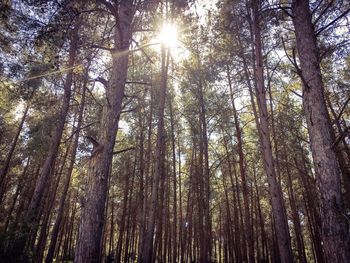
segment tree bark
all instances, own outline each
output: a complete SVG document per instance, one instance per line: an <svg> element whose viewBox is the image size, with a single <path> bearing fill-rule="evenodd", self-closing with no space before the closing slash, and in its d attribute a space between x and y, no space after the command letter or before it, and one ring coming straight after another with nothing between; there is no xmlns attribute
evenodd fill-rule
<svg viewBox="0 0 350 263"><path fill-rule="evenodd" d="M320 60L316 37L309 6L309 1L294 0L292 5L293 17L293 22L295 29L297 46L300 62L301 75L303 86L303 103L311 145L312 154L316 173L316 183L318 191L320 208L320 212L322 223L322 238L326 262L350 262L350 255L347 225L344 213L340 181L341 173L334 148L333 143L330 119L328 113L324 96L324 89L320 67Z"/></svg>
<svg viewBox="0 0 350 263"><path fill-rule="evenodd" d="M261 36L259 22L259 11L260 5L259 0L253 0L252 12L253 14L253 21L252 25L254 40L255 59L256 63L255 67L256 87L256 92L258 104L260 121L260 144L264 165L264 169L267 176L272 205L272 208L275 225L276 235L281 261L286 263L289 262L293 262L293 258L291 249L290 238L286 214L281 187L277 181L270 138L270 132L268 118L269 119L266 102L266 92L264 84L263 62Z"/></svg>
<svg viewBox="0 0 350 263"><path fill-rule="evenodd" d="M119 51L112 56L112 74L106 89L106 98L107 102L104 106L99 131L98 140L91 157L89 164L87 179L87 184L84 203L83 205L79 230L79 234L75 256L75 262L79 263L98 262L101 260L101 253L103 230L105 215L105 204L108 191L108 181L113 155L113 151L123 100L128 67L128 61L129 47L132 35L132 22L134 14L134 9L132 1L123 1L119 3L118 12L115 16L118 22L115 28L115 50Z"/></svg>

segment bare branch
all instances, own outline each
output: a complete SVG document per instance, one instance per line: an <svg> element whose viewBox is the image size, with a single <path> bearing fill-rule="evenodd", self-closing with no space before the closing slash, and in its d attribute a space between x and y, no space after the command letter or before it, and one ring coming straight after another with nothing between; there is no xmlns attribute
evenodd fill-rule
<svg viewBox="0 0 350 263"><path fill-rule="evenodd" d="M80 131L89 127L98 122L96 121L91 123L90 123L78 129L74 130L74 132L72 132L72 134L64 141L62 142L64 143L68 142L74 135L75 134L79 131Z"/></svg>
<svg viewBox="0 0 350 263"><path fill-rule="evenodd" d="M104 85L105 88L109 87L108 86L108 81L102 77L99 77L94 80L98 82L99 82Z"/></svg>
<svg viewBox="0 0 350 263"><path fill-rule="evenodd" d="M343 106L340 111L338 115L334 121L334 122L338 121L341 117L344 111L347 107L347 106L349 103L350 99L350 95L349 95Z"/></svg>
<svg viewBox="0 0 350 263"><path fill-rule="evenodd" d="M113 156L114 154L118 154L128 151L133 150L136 148L134 147L130 147L128 148L116 151L113 152Z"/></svg>
<svg viewBox="0 0 350 263"><path fill-rule="evenodd" d="M143 85L152 86L152 84L150 83L145 82L133 81L126 81L126 84L134 84Z"/></svg>
<svg viewBox="0 0 350 263"><path fill-rule="evenodd" d="M332 148L334 149L345 137L349 132L350 130L350 126L348 126L336 139L331 147Z"/></svg>
<svg viewBox="0 0 350 263"><path fill-rule="evenodd" d="M339 20L345 16L350 12L350 8L348 9L343 13L335 19L323 27L317 30L316 35L316 37L323 31L327 29L329 27L334 24Z"/></svg>
<svg viewBox="0 0 350 263"><path fill-rule="evenodd" d="M116 51L115 50L114 48L111 48L98 45L91 45L92 48L96 48L109 51L112 52Z"/></svg>
<svg viewBox="0 0 350 263"><path fill-rule="evenodd" d="M105 0L96 0L96 2L103 4L112 14L116 14L117 11L114 5L109 2Z"/></svg>
<svg viewBox="0 0 350 263"><path fill-rule="evenodd" d="M149 61L153 64L155 63L153 61L150 57L145 51L139 44L138 42L133 39L131 40L135 43L137 48L139 48L146 57L148 60Z"/></svg>
<svg viewBox="0 0 350 263"><path fill-rule="evenodd" d="M334 2L334 0L331 0L327 5L321 12L318 17L317 17L313 23L315 26L318 22L326 12L332 5ZM314 13L319 6L319 4L316 9L312 12ZM322 1L321 2L322 4Z"/></svg>

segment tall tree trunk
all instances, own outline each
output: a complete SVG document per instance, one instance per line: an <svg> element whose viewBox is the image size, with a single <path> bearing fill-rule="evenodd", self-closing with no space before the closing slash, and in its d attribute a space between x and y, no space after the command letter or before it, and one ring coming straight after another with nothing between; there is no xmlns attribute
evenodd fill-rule
<svg viewBox="0 0 350 263"><path fill-rule="evenodd" d="M290 170L287 152L285 143L284 142L282 143L284 159L285 163L285 167L287 176L287 186L289 199L293 222L295 235L296 244L297 244L298 255L300 263L306 263L307 261L306 257L304 244L301 225L298 208L296 203L294 190L293 187L292 175Z"/></svg>
<svg viewBox="0 0 350 263"><path fill-rule="evenodd" d="M51 181L52 173L54 166L58 153L60 143L69 109L70 103L71 93L71 89L73 82L73 74L74 76L73 68L76 60L78 45L78 41L79 37L78 34L79 26L78 22L75 27L71 33L72 33L69 52L68 68L72 69L68 71L64 87L63 101L62 103L54 134L50 142L50 149L48 153L38 179L36 183L33 195L29 205L25 220L24 233L29 234L30 230L36 227L39 221L40 213L40 208L43 203L45 189L47 189L47 183Z"/></svg>
<svg viewBox="0 0 350 263"><path fill-rule="evenodd" d="M7 175L10 168L10 163L18 141L19 137L28 114L28 112L30 108L30 102L28 101L20 122L15 135L4 163L0 171L0 204L2 203L4 195L6 191L6 184L7 186L6 179Z"/></svg>
<svg viewBox="0 0 350 263"><path fill-rule="evenodd" d="M71 156L68 168L61 197L59 202L59 206L55 223L51 233L51 239L47 255L45 261L47 263L51 263L53 259L54 253L59 232L64 213L64 209L66 198L68 191L75 162L76 157L76 153L80 134L80 130L82 125L82 121L85 104L86 87L88 79L88 69L86 69L86 73L84 77L84 81L81 100L79 108L76 130L75 129L74 141L71 150Z"/></svg>
<svg viewBox="0 0 350 263"><path fill-rule="evenodd" d="M122 105L127 75L129 47L132 35L132 21L134 14L134 8L131 1L123 1L119 3L118 12L115 16L118 22L115 31L115 49L119 53L112 56L112 74L106 89L106 98L107 102L104 106L99 130L98 141L94 141L95 146L89 163L86 192L80 221L79 234L75 256L75 262L79 263L98 262L101 260L101 249L102 245L105 214L105 204L108 191L108 181L113 155L113 151Z"/></svg>
<svg viewBox="0 0 350 263"><path fill-rule="evenodd" d="M299 55L303 88L304 92L303 97L303 104L306 117L316 175L316 182L318 190L320 208L320 212L322 223L322 238L326 262L350 262L350 254L347 224L344 215L343 204L340 181L341 173L334 148L332 137L331 125L324 96L324 88L321 75L319 51L317 46L317 42L309 6L309 1L299 0L294 0L292 5L293 17L293 22L295 29L297 46Z"/></svg>
<svg viewBox="0 0 350 263"><path fill-rule="evenodd" d="M149 211L148 219L146 225L147 225L143 242L142 256L139 260L140 263L151 263L153 255L153 241L155 225L156 213L158 206L158 194L159 182L164 172L164 129L164 115L166 98L167 78L167 70L169 62L169 56L168 51L162 44L161 57L161 78L160 83L158 108L157 115L158 113L157 135L156 152L155 171L154 175L152 179L151 192L151 205Z"/></svg>
<svg viewBox="0 0 350 263"><path fill-rule="evenodd" d="M350 208L350 161L349 163L350 159L349 159L348 163L343 153L342 147L349 158L350 157L349 150L346 140L345 136L342 136L341 142L336 146L335 151L337 157L341 172L343 181L342 180L344 190L343 201L344 199L344 204L346 208ZM327 103L333 118L332 123L333 121L337 129L337 133L341 136L344 132L344 131L339 120L340 115L338 117L333 107L329 97L329 94L325 93L325 99ZM332 134L334 135L332 139L335 140L335 136L333 132ZM347 100L350 100L350 96L349 99Z"/></svg>
<svg viewBox="0 0 350 263"><path fill-rule="evenodd" d="M264 84L263 62L261 37L259 21L259 16L260 0L253 0L252 12L253 16L253 21L252 25L254 40L255 59L256 63L254 70L255 70L256 84L256 89L260 121L260 144L264 165L264 169L267 176L272 205L273 216L274 218L277 242L280 255L282 262L288 263L293 261L293 258L291 250L290 238L286 214L281 187L277 180L275 171L270 138L270 132L268 118L269 119L266 102L266 92Z"/></svg>
<svg viewBox="0 0 350 263"><path fill-rule="evenodd" d="M210 211L209 194L210 196L209 181L210 176L209 173L209 167L208 146L208 142L206 112L205 102L204 97L203 84L201 80L199 80L198 91L198 96L200 108L199 112L200 120L201 141L200 142L200 153L201 181L200 186L202 187L201 191L202 197L200 201L203 215L201 225L202 223L203 232L201 237L200 248L201 253L200 258L200 262L203 263L209 262L211 257L211 232ZM198 58L199 68L200 71L200 58Z"/></svg>
<svg viewBox="0 0 350 263"><path fill-rule="evenodd" d="M27 172L29 165L30 161L30 157L28 157L27 162L19 179L19 181L17 185L15 193L12 200L11 205L7 213L8 213L4 228L4 232L6 232L9 225L10 221L12 217L12 214L14 210L18 197L21 193L24 187L25 180L27 176ZM20 213L20 211L17 211L17 213Z"/></svg>
<svg viewBox="0 0 350 263"><path fill-rule="evenodd" d="M172 252L172 261L173 263L177 262L177 183L176 162L176 146L175 148L176 143L175 132L174 117L172 103L172 97L171 99L170 97L169 102L171 128L171 132L172 154L172 162L173 184L173 217L172 238L172 243L173 247Z"/></svg>
<svg viewBox="0 0 350 263"><path fill-rule="evenodd" d="M230 74L229 68L227 66L227 74L230 94L231 104L232 107L235 126L237 142L238 153L239 157L239 165L242 184L243 197L244 207L244 216L245 226L244 228L247 236L248 252L249 257L248 262L255 262L254 251L254 244L250 221L251 219L249 209L249 194L247 184L246 176L245 161L243 149L243 144L242 133L236 108L233 95L233 89Z"/></svg>

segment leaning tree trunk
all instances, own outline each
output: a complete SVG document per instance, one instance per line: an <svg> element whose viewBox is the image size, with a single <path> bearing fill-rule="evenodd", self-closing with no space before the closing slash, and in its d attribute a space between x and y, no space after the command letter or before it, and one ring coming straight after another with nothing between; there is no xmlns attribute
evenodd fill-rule
<svg viewBox="0 0 350 263"><path fill-rule="evenodd" d="M6 179L8 172L10 168L11 160L17 144L19 138L29 111L30 105L30 101L28 101L17 130L9 150L2 168L0 171L0 203L1 205L6 189Z"/></svg>
<svg viewBox="0 0 350 263"><path fill-rule="evenodd" d="M77 24L71 33L72 34L69 53L68 68L72 68L68 72L64 86L63 102L61 108L53 136L50 142L50 149L48 153L44 163L40 174L35 186L34 192L28 208L25 220L25 223L23 231L25 235L28 235L31 230L36 228L39 222L40 218L40 208L45 198L44 192L47 187L47 183L51 181L52 174L53 168L59 149L60 142L62 137L64 128L70 105L71 92L71 88L73 83L73 77L74 73L73 68L76 60L78 45L78 32L79 26Z"/></svg>
<svg viewBox="0 0 350 263"><path fill-rule="evenodd" d="M334 139L332 141L332 133L330 120L326 106L324 95L324 89L320 67L320 60L316 37L309 6L309 1L301 0L294 0L292 5L293 15L293 23L295 28L296 40L300 62L300 75L302 80L304 93L303 96L303 105L306 118L315 170L317 176L316 182L318 190L320 208L320 212L322 223L322 238L326 262L350 262L350 255L348 234L346 219L344 215L340 179L341 174L335 151Z"/></svg>
<svg viewBox="0 0 350 263"><path fill-rule="evenodd" d="M252 26L254 39L255 59L256 64L254 68L256 80L256 92L258 104L260 121L260 139L261 149L264 165L264 169L267 176L272 205L272 209L275 225L276 236L277 240L280 257L282 262L293 262L293 258L291 249L290 238L286 214L281 187L276 178L270 138L269 119L266 102L266 92L264 84L263 62L261 36L259 22L259 0L254 0L252 8L253 16L253 21Z"/></svg>
<svg viewBox="0 0 350 263"><path fill-rule="evenodd" d="M112 74L106 89L106 102L105 106L104 104L97 142L93 138L94 149L90 160L87 179L85 198L83 204L76 251L75 254L75 263L101 262L101 253L103 232L105 217L105 204L108 191L108 181L113 155L113 150L115 143L116 135L118 128L119 119L122 107L122 100L124 96L125 85L127 76L129 47L132 34L132 21L134 14L134 9L131 1L121 1L118 7L118 12L115 16L118 23L115 30L115 50L112 59Z"/></svg>
<svg viewBox="0 0 350 263"><path fill-rule="evenodd" d="M73 144L71 150L71 158L69 164L68 169L65 180L62 194L59 202L59 206L55 223L51 233L51 239L47 255L45 261L47 263L51 263L53 260L55 250L59 232L62 222L64 214L66 198L68 192L72 174L76 158L76 154L80 135L85 104L86 87L88 79L88 68L86 71L83 87L82 94L78 115L77 126L75 131Z"/></svg>

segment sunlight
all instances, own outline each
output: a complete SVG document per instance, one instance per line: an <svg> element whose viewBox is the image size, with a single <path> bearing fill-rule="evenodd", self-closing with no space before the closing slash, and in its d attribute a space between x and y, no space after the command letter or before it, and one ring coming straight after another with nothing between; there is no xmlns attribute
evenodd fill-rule
<svg viewBox="0 0 350 263"><path fill-rule="evenodd" d="M159 33L153 41L154 44L153 47L158 52L160 52L160 46L162 46L158 44L162 44L169 49L173 59L177 62L181 61L188 58L189 56L189 51L181 44L180 37L180 33L182 32L177 26L177 25L165 22L160 29Z"/></svg>
<svg viewBox="0 0 350 263"><path fill-rule="evenodd" d="M178 45L178 32L177 28L174 24L164 23L159 34L158 38L160 43L164 44L167 47L171 49L173 49L177 47Z"/></svg>

